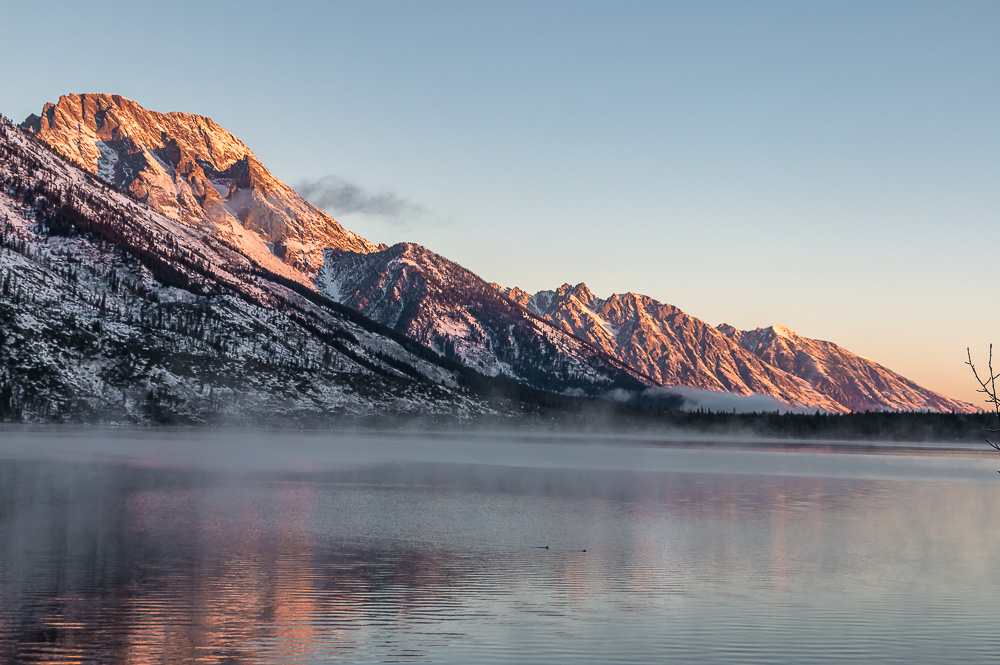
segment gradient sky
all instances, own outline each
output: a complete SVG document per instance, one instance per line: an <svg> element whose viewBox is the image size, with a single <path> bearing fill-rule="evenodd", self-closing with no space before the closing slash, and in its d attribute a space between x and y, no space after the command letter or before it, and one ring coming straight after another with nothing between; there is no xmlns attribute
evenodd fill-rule
<svg viewBox="0 0 1000 665"><path fill-rule="evenodd" d="M940 392L979 403L964 357L967 345L983 358L990 341L1000 345L1000 305L996 303L1000 250L1000 2L845 1L825 2L281 2L3 2L0 36L0 112L17 121L70 91L119 93L157 111L186 111L209 116L243 140L277 176L294 186L335 176L354 198L328 210L346 226L377 242L417 241L491 280L532 291L585 281L599 297L632 290L674 304L709 323L751 328L781 323L806 336L830 340Z"/></svg>

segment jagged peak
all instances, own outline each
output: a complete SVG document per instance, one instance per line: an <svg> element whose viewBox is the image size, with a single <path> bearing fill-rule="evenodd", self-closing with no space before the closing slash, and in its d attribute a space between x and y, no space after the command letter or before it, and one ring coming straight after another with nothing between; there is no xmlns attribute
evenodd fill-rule
<svg viewBox="0 0 1000 665"><path fill-rule="evenodd" d="M531 297L531 294L524 290L516 286L507 287L494 282L490 284L493 288L507 296L516 299L527 299Z"/></svg>
<svg viewBox="0 0 1000 665"><path fill-rule="evenodd" d="M719 332L731 339L738 342L745 333L728 323L723 323L715 327Z"/></svg>
<svg viewBox="0 0 1000 665"><path fill-rule="evenodd" d="M623 293L614 293L607 301L611 303L618 303L629 307L642 308L647 303L651 301L650 297L631 291Z"/></svg>
<svg viewBox="0 0 1000 665"><path fill-rule="evenodd" d="M30 116L22 125L68 159L99 178L127 192L175 220L193 226L207 224L226 237L233 223L257 234L262 240L280 249L283 262L312 275L322 266L323 249L333 249L369 253L383 248L347 230L275 177L242 141L207 116L174 111L165 113L149 110L121 95L102 93L75 93L61 96L57 103L45 103L40 116ZM252 253L260 250L255 246L245 249Z"/></svg>
<svg viewBox="0 0 1000 665"><path fill-rule="evenodd" d="M22 125L37 134L44 134L53 129L62 119L71 118L79 122L78 127L83 131L89 131L95 138L120 140L133 139L139 145L156 144L164 140L167 135L181 132L188 146L197 145L197 156L203 160L208 157L216 170L224 170L238 160L251 158L256 168L266 171L266 167L257 160L247 146L230 132L207 116L177 111L161 112L149 110L132 100L117 94L99 93L73 93L60 96L58 102L44 104L41 117L30 115Z"/></svg>

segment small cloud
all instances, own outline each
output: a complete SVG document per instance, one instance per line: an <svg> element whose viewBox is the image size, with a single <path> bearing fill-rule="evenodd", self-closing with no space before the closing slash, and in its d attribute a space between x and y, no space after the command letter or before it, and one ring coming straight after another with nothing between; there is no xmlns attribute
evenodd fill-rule
<svg viewBox="0 0 1000 665"><path fill-rule="evenodd" d="M326 176L318 179L301 181L294 186L295 191L314 205L335 216L339 215L356 214L381 218L385 221L398 225L407 225L415 219L426 217L428 211L422 206L406 199L391 191L372 192L356 184L337 176Z"/></svg>

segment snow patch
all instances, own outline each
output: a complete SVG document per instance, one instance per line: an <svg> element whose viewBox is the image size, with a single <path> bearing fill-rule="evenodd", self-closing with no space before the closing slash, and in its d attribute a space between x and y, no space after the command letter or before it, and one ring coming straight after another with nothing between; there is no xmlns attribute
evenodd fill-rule
<svg viewBox="0 0 1000 665"><path fill-rule="evenodd" d="M97 140L95 144L100 153L98 164L97 177L107 183L114 184L114 176L119 157L118 153L105 142Z"/></svg>
<svg viewBox="0 0 1000 665"><path fill-rule="evenodd" d="M217 180L209 177L208 180L212 187L216 190L220 197L224 200L229 196L232 189L232 182L225 180Z"/></svg>
<svg viewBox="0 0 1000 665"><path fill-rule="evenodd" d="M331 257L331 250L323 250L323 265L317 275L317 286L322 293L335 302L342 303L341 280L335 273L328 263ZM273 251L273 243L265 243Z"/></svg>

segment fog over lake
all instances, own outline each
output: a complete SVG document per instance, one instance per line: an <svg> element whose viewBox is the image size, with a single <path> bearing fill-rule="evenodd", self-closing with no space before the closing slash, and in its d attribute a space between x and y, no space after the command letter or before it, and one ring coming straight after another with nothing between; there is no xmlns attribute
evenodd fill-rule
<svg viewBox="0 0 1000 665"><path fill-rule="evenodd" d="M90 430L6 428L0 431L0 663L357 663L384 662L478 663L983 663L1000 650L995 622L1000 610L1000 460L984 446L782 443L760 441L506 433L304 433Z"/></svg>

